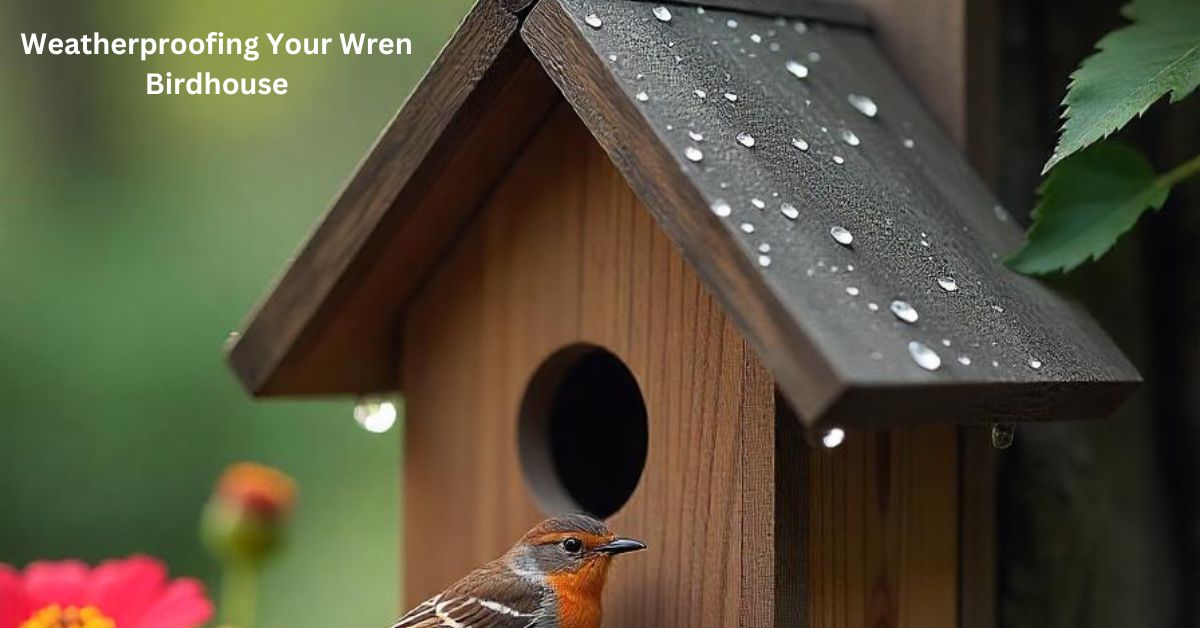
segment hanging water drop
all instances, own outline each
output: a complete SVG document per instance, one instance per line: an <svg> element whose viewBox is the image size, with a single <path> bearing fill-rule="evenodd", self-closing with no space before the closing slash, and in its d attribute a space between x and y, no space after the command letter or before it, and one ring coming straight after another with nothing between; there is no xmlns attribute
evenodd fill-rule
<svg viewBox="0 0 1200 628"><path fill-rule="evenodd" d="M854 239L852 234L846 229L840 226L832 226L829 233L836 242L844 246L850 246Z"/></svg>
<svg viewBox="0 0 1200 628"><path fill-rule="evenodd" d="M598 29L602 27L603 23L600 17L596 13L592 13L587 15L585 19L586 24L594 29Z"/></svg>
<svg viewBox="0 0 1200 628"><path fill-rule="evenodd" d="M833 428L826 432L821 438L822 444L825 448L830 449L836 448L844 442L845 436L844 430L837 428Z"/></svg>
<svg viewBox="0 0 1200 628"><path fill-rule="evenodd" d="M731 215L732 209L728 202L718 199L712 203L711 208L714 214L721 217L727 217Z"/></svg>
<svg viewBox="0 0 1200 628"><path fill-rule="evenodd" d="M942 276L937 279L937 283L941 289L947 292L953 292L958 291L959 288L955 279L949 276Z"/></svg>
<svg viewBox="0 0 1200 628"><path fill-rule="evenodd" d="M870 98L866 96L855 94L849 94L848 99L849 103L857 110L864 115L870 118L874 118L878 112L878 108L875 102Z"/></svg>
<svg viewBox="0 0 1200 628"><path fill-rule="evenodd" d="M377 399L362 399L353 409L354 420L363 428L370 432L378 434L386 432L392 428L396 421L398 414L396 406L392 401Z"/></svg>
<svg viewBox="0 0 1200 628"><path fill-rule="evenodd" d="M667 7L659 5L654 8L653 11L654 16L661 22L670 22L672 18L672 15L670 11Z"/></svg>
<svg viewBox="0 0 1200 628"><path fill-rule="evenodd" d="M736 139L738 143L747 148L753 148L756 143L755 138L749 134L745 132L741 132L737 134Z"/></svg>
<svg viewBox="0 0 1200 628"><path fill-rule="evenodd" d="M841 136L842 140L849 146L859 146L861 142L857 135L852 131L848 129L842 129Z"/></svg>
<svg viewBox="0 0 1200 628"><path fill-rule="evenodd" d="M786 64L787 71L797 78L803 79L808 77L809 72L808 67L794 60L789 60Z"/></svg>
<svg viewBox="0 0 1200 628"><path fill-rule="evenodd" d="M1015 429L1014 425L1005 423L1006 424L994 424L992 427L991 438L993 447L999 450L1005 450L1012 446L1015 438Z"/></svg>
<svg viewBox="0 0 1200 628"><path fill-rule="evenodd" d="M922 368L929 371L934 371L939 369L942 363L940 356L932 349L920 342L913 340L908 345L908 352L915 363Z"/></svg>
<svg viewBox="0 0 1200 628"><path fill-rule="evenodd" d="M900 320L906 323L912 324L917 322L919 318L919 314L908 302L901 300L893 300L889 306L890 311Z"/></svg>
<svg viewBox="0 0 1200 628"><path fill-rule="evenodd" d="M790 220L796 220L800 216L798 209L791 203L786 202L781 204L780 211L784 216Z"/></svg>

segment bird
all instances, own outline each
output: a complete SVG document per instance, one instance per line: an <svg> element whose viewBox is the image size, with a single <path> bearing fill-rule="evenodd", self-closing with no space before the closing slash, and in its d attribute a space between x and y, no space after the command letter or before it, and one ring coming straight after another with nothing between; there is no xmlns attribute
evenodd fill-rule
<svg viewBox="0 0 1200 628"><path fill-rule="evenodd" d="M391 628L598 628L601 620L601 596L613 556L645 549L646 545L638 540L617 537L599 520L586 514L567 514L549 518L534 527L502 556L475 570L443 591L410 610L393 624Z"/></svg>

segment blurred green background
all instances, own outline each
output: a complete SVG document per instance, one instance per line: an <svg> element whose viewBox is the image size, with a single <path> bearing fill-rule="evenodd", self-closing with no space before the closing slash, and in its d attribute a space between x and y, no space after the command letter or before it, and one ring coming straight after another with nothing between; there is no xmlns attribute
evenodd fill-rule
<svg viewBox="0 0 1200 628"><path fill-rule="evenodd" d="M287 554L266 569L260 626L382 626L398 610L399 432L371 435L352 422L349 402L252 402L222 364L221 344L297 247L464 15L471 0L322 2L39 1L0 0L0 372L0 562L21 565L38 558L78 557L92 561L139 552L165 558L175 574L196 575L215 587L217 568L197 543L197 516L219 472L231 461L252 459L276 466L296 477L302 494ZM264 57L254 63L231 57L27 57L21 51L21 31L73 37L95 31L112 36L202 36L213 30L236 36L261 35L260 50L267 50L266 32L333 37L343 31L413 39L412 57ZM202 69L220 76L285 76L291 85L286 96L145 96L145 72L193 73Z"/></svg>

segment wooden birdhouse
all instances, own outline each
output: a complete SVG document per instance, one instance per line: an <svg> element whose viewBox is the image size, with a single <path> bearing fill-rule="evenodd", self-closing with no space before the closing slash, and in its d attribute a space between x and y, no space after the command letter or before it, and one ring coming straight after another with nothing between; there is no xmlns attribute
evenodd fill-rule
<svg viewBox="0 0 1200 628"><path fill-rule="evenodd" d="M497 554L546 513L581 509L609 519L613 529L646 540L651 550L621 564L606 595L606 626L980 627L991 621L991 590L988 437L961 426L1104 417L1130 393L1139 375L1089 317L1037 282L1008 271L1001 260L1021 242L1021 233L962 155L958 146L969 139L973 19L962 0L899 2L713 0L700 6L621 0L480 0L231 348L230 364L254 395L366 395L400 391L407 404L404 498L405 598L416 603Z"/></svg>

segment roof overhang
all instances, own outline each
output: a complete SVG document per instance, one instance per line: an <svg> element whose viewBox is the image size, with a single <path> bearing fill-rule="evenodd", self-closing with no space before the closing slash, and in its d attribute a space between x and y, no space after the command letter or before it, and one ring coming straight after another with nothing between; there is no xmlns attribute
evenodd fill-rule
<svg viewBox="0 0 1200 628"><path fill-rule="evenodd" d="M1006 270L999 257L1017 246L1022 235L941 129L935 124L859 23L815 23L803 29L790 19L675 6L670 22L653 18L649 4L632 0L543 0L519 14L485 0L475 8L231 350L233 368L254 394L361 394L395 387L398 324L404 308L557 99L565 97L771 370L781 391L805 423L862 426L933 421L968 422L1079 418L1106 415L1134 389L1139 374L1089 316L1037 282ZM914 340L940 357L941 368L927 371L908 354ZM887 311L893 299L913 304L921 318L907 323ZM868 118L849 100L851 94L870 96L879 111ZM832 225L854 233L852 246L843 246L829 236ZM947 292L936 280L954 276L959 289ZM808 65L808 76L794 75L789 60ZM753 148L737 142L741 132L755 136ZM599 29L585 20L593 12L603 20ZM721 216L709 208L728 203Z"/></svg>

